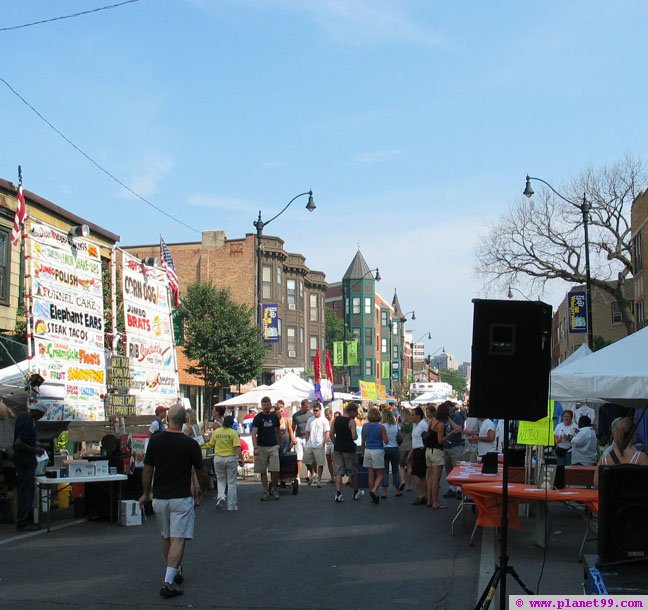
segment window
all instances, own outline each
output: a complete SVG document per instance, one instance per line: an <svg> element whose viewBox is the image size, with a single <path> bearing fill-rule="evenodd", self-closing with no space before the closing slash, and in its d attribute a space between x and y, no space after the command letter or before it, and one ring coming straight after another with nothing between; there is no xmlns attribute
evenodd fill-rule
<svg viewBox="0 0 648 610"><path fill-rule="evenodd" d="M272 267L263 265L262 270L262 299L272 299Z"/></svg>
<svg viewBox="0 0 648 610"><path fill-rule="evenodd" d="M373 370L373 360L371 359L366 359L365 362L365 375L369 376L373 376L374 371Z"/></svg>
<svg viewBox="0 0 648 610"><path fill-rule="evenodd" d="M338 308L338 303L337 301L333 301L332 304L332 308L333 310L337 310Z"/></svg>
<svg viewBox="0 0 648 610"><path fill-rule="evenodd" d="M643 269L642 252L642 237L640 231L633 240L634 266L634 271L635 273Z"/></svg>
<svg viewBox="0 0 648 610"><path fill-rule="evenodd" d="M317 322L319 317L318 312L318 294L309 294L309 306L310 314L309 318L311 322Z"/></svg>
<svg viewBox="0 0 648 610"><path fill-rule="evenodd" d="M381 325L384 326L388 326L389 322L388 317L388 312L384 310L381 310Z"/></svg>
<svg viewBox="0 0 648 610"><path fill-rule="evenodd" d="M297 354L296 333L296 327L287 327L287 342L288 358L295 358Z"/></svg>
<svg viewBox="0 0 648 610"><path fill-rule="evenodd" d="M278 266L276 269L276 281L278 286L281 287L282 285L282 271L281 267Z"/></svg>
<svg viewBox="0 0 648 610"><path fill-rule="evenodd" d="M373 329L370 327L364 329L365 342L363 343L368 346L372 345L373 341Z"/></svg>
<svg viewBox="0 0 648 610"><path fill-rule="evenodd" d="M399 334L398 329L398 321L394 320L392 323L392 333L393 335L397 335Z"/></svg>
<svg viewBox="0 0 648 610"><path fill-rule="evenodd" d="M296 281L293 279L288 279L286 283L288 309L292 310L296 310Z"/></svg>
<svg viewBox="0 0 648 610"><path fill-rule="evenodd" d="M618 302L611 303L612 324L622 324L622 316L620 308Z"/></svg>
<svg viewBox="0 0 648 610"><path fill-rule="evenodd" d="M303 345L304 343L304 330L303 328L299 328L299 333L300 345Z"/></svg>
<svg viewBox="0 0 648 610"><path fill-rule="evenodd" d="M282 333L282 321L279 317L278 320L278 334L279 340L276 344L278 353L281 354L283 353L282 344L283 346Z"/></svg>
<svg viewBox="0 0 648 610"><path fill-rule="evenodd" d="M304 291L304 285L302 281L300 279L299 284L299 300L298 305L300 310L305 310Z"/></svg>
<svg viewBox="0 0 648 610"><path fill-rule="evenodd" d="M316 351L318 347L318 337L316 336L310 336L309 339L309 344L310 354L311 358L314 358L316 354Z"/></svg>
<svg viewBox="0 0 648 610"><path fill-rule="evenodd" d="M355 314L359 314L360 312L360 297L353 297L352 300L352 313Z"/></svg>
<svg viewBox="0 0 648 610"><path fill-rule="evenodd" d="M364 300L364 313L367 315L371 315L372 311L372 299L369 297L365 297Z"/></svg>
<svg viewBox="0 0 648 610"><path fill-rule="evenodd" d="M397 345L393 345L392 348L392 359L397 361L398 359L399 361L399 346Z"/></svg>
<svg viewBox="0 0 648 610"><path fill-rule="evenodd" d="M382 338L381 341L381 353L388 353L388 349L387 340L386 338Z"/></svg>
<svg viewBox="0 0 648 610"><path fill-rule="evenodd" d="M10 243L8 231L0 230L0 302L7 305L9 304L10 269L10 250L9 245Z"/></svg>

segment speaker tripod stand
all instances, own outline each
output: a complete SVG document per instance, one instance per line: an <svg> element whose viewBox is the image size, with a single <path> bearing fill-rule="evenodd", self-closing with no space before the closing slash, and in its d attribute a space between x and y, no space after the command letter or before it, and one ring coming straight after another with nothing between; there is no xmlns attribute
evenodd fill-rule
<svg viewBox="0 0 648 610"><path fill-rule="evenodd" d="M507 606L506 593L506 576L511 575L527 595L533 595L533 591L523 582L513 567L508 562L507 536L508 532L508 495L509 425L509 418L504 418L503 461L502 509L499 562L486 587L475 606L475 610L488 609L499 585L500 610L506 610Z"/></svg>

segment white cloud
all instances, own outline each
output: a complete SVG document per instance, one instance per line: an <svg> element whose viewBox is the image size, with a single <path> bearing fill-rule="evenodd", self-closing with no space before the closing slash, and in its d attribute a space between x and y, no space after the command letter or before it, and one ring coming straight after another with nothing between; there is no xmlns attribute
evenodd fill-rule
<svg viewBox="0 0 648 610"><path fill-rule="evenodd" d="M137 168L134 177L129 181L128 185L133 191L144 198L148 198L157 192L160 183L174 166L174 159L165 155L154 155L150 154L136 164ZM122 189L121 195L126 198L132 198L135 196Z"/></svg>
<svg viewBox="0 0 648 610"><path fill-rule="evenodd" d="M354 159L354 162L359 163L367 164L380 163L392 160L400 156L402 152L398 150L387 150L385 151L378 151L366 152L359 155Z"/></svg>
<svg viewBox="0 0 648 610"><path fill-rule="evenodd" d="M226 7L247 10L278 10L306 14L333 39L340 44L352 45L371 44L382 44L388 42L402 42L426 46L438 46L447 44L445 37L423 27L405 13L405 9L400 10L398 4L388 0L231 0L216 3L211 0L189 0L193 5L210 14L222 14Z"/></svg>

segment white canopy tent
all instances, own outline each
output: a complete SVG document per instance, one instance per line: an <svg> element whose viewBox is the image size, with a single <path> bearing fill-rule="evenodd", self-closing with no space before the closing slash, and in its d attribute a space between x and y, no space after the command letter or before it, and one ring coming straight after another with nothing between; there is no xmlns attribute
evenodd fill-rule
<svg viewBox="0 0 648 610"><path fill-rule="evenodd" d="M632 407L645 407L648 403L648 327L647 327L596 352L556 368L551 375L551 398L561 401L597 399Z"/></svg>
<svg viewBox="0 0 648 610"><path fill-rule="evenodd" d="M27 403L27 395L26 386L29 375L29 365L27 359L21 362L2 369L0 369L0 398L6 402L8 406L20 406L25 407ZM57 384L45 382L38 388L38 398L52 401L65 399L65 389L63 384Z"/></svg>
<svg viewBox="0 0 648 610"><path fill-rule="evenodd" d="M217 406L233 407L250 406L260 409L261 399L268 395L274 404L281 399L289 403L294 400L278 390L266 385L261 385L249 391L218 403Z"/></svg>

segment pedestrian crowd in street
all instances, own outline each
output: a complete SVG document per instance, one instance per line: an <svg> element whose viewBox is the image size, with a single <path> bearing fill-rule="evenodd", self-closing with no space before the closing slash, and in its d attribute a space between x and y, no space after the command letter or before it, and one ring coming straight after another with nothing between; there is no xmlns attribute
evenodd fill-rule
<svg viewBox="0 0 648 610"><path fill-rule="evenodd" d="M348 402L341 413L303 399L297 411L290 418L282 401L273 406L269 397L261 399L261 411L253 416L250 447L245 447L236 429L236 420L221 407L215 407L213 431L206 442L213 448L217 490L216 509L238 512L237 485L238 469L246 455L254 460L254 472L259 475L262 488L261 502L278 501L283 476L293 476L295 483L322 488L325 464L335 487L333 502L345 502L345 486L350 487L350 499L361 500L366 486L374 506L388 499L391 486L394 499L413 491L411 505L439 510L448 508L444 501L461 498L461 489L450 485L446 493L440 496L442 472L449 473L459 461L475 462L500 449L505 432L501 421L468 417L451 401L408 409L393 405L372 406L367 411L357 402ZM154 511L161 527L162 550L167 565L160 595L167 598L182 595L182 560L186 541L193 538L194 510L204 499L203 458L198 439L204 440L193 427L191 413L178 403L164 413L158 412L144 462L142 506L152 495ZM592 413L578 413L578 425L573 424L573 411L564 410L555 429L556 457L564 463L593 464L648 464L648 456L632 446L635 428L631 417L618 417L610 423L611 445L602 453L592 426ZM21 439L31 463L38 451L32 443L31 430L40 413L31 411L21 424ZM290 461L295 467L290 474L284 465ZM305 481L299 478L304 465L307 470ZM163 427L164 415L169 425Z"/></svg>

